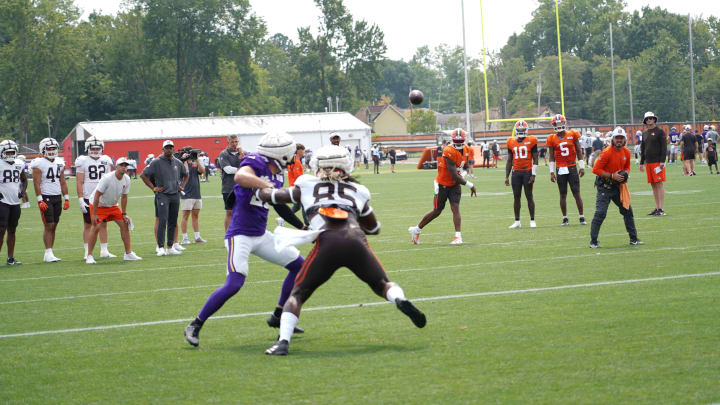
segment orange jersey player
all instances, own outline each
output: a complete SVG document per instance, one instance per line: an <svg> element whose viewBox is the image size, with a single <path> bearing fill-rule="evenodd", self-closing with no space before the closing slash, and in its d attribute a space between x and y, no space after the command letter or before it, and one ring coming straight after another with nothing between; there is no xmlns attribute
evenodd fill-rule
<svg viewBox="0 0 720 405"><path fill-rule="evenodd" d="M533 195L533 185L536 174L538 162L538 157L537 138L534 136L528 136L528 123L522 120L518 120L515 125L515 131L516 137L512 137L507 140L508 156L508 160L506 166L506 173L505 186L512 186L514 201L514 206L515 222L508 228L512 229L521 227L520 220L521 196L522 190L524 189L530 215L530 227L536 227L534 218L535 210L535 205ZM510 175L512 171L512 181L510 181Z"/></svg>
<svg viewBox="0 0 720 405"><path fill-rule="evenodd" d="M462 177L460 173L467 163L469 156L469 147L465 145L466 133L462 129L458 128L451 132L452 144L445 147L442 152L442 156L438 160L438 173L435 180L435 188L433 204L433 209L426 213L417 226L413 226L408 229L411 235L411 239L414 244L418 244L421 230L426 225L439 216L443 210L447 201L449 200L453 218L455 234L451 244L456 245L462 244L461 231L461 218L459 208L461 193L461 185L467 186L471 191L470 196L476 196L476 190L473 184Z"/></svg>
<svg viewBox="0 0 720 405"><path fill-rule="evenodd" d="M577 131L567 129L567 122L564 116L557 114L552 119L552 123L555 133L548 136L545 144L551 149L549 166L550 170L550 181L557 182L560 195L560 206L563 217L562 226L569 225L566 202L568 183L578 208L580 224L586 225L583 210L583 204L580 192L580 177L584 177L584 168L583 151L580 145L581 134Z"/></svg>

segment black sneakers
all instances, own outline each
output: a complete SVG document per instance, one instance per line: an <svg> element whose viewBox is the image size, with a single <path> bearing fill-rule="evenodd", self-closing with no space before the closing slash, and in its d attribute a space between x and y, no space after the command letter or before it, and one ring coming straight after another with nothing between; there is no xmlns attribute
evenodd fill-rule
<svg viewBox="0 0 720 405"><path fill-rule="evenodd" d="M567 226L569 225L569 221L568 218L563 218L563 220L561 226Z"/></svg>
<svg viewBox="0 0 720 405"><path fill-rule="evenodd" d="M18 261L15 260L14 257L8 257L6 261L6 264L9 265L21 265L22 263Z"/></svg>
<svg viewBox="0 0 720 405"><path fill-rule="evenodd" d="M288 355L289 343L288 341L283 339L284 340L280 340L264 352L266 355L270 355L283 356Z"/></svg>
<svg viewBox="0 0 720 405"><path fill-rule="evenodd" d="M271 314L267 321L268 326L274 328L279 328L280 326L280 317L275 316L275 314ZM296 334L300 334L305 333L303 329L296 326L294 329L293 333Z"/></svg>
<svg viewBox="0 0 720 405"><path fill-rule="evenodd" d="M408 300L403 300L398 298L395 302L398 309L411 319L415 326L419 328L423 328L426 324L426 318L425 314L416 307Z"/></svg>
<svg viewBox="0 0 720 405"><path fill-rule="evenodd" d="M591 241L589 247L593 249L596 249L601 248L600 244L596 241Z"/></svg>
<svg viewBox="0 0 720 405"><path fill-rule="evenodd" d="M185 340L191 345L195 347L199 346L199 333L202 326L198 324L194 321L193 321L185 328L184 332Z"/></svg>
<svg viewBox="0 0 720 405"><path fill-rule="evenodd" d="M580 224L583 225L587 225L587 223L584 216L580 216L579 221Z"/></svg>
<svg viewBox="0 0 720 405"><path fill-rule="evenodd" d="M650 213L647 215L656 216L663 216L667 215L666 213L663 209L659 209L657 208Z"/></svg>
<svg viewBox="0 0 720 405"><path fill-rule="evenodd" d="M656 210L655 208L652 212L648 213L648 215L653 216L657 215L658 211L657 207Z"/></svg>

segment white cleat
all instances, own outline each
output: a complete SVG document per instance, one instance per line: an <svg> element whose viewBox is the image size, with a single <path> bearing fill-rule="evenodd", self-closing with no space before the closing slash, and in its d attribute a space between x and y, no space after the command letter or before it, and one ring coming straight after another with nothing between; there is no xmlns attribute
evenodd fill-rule
<svg viewBox="0 0 720 405"><path fill-rule="evenodd" d="M165 256L167 254L165 248L159 247L157 247L156 250L156 255L160 257L161 256Z"/></svg>
<svg viewBox="0 0 720 405"><path fill-rule="evenodd" d="M96 264L96 262L93 257L92 255L88 255L85 261L87 265L88 264Z"/></svg>
<svg viewBox="0 0 720 405"><path fill-rule="evenodd" d="M199 237L195 239L195 243L206 243L206 239L205 241L202 237Z"/></svg>
<svg viewBox="0 0 720 405"><path fill-rule="evenodd" d="M456 235L450 243L450 245L462 245L463 243L462 238L457 236Z"/></svg>
<svg viewBox="0 0 720 405"><path fill-rule="evenodd" d="M56 257L55 257L53 253L46 253L44 256L44 262L57 262L61 261L61 259Z"/></svg>
<svg viewBox="0 0 720 405"><path fill-rule="evenodd" d="M510 229L521 228L521 224L520 221L515 221L513 224L508 227Z"/></svg>
<svg viewBox="0 0 720 405"><path fill-rule="evenodd" d="M413 244L419 244L419 241L421 230L419 227L415 226L413 227L407 228L411 235L411 240Z"/></svg>
<svg viewBox="0 0 720 405"><path fill-rule="evenodd" d="M174 243L176 244L173 244L172 248L180 252L185 251L186 249L186 248L182 246L178 243Z"/></svg>
<svg viewBox="0 0 720 405"><path fill-rule="evenodd" d="M142 258L138 256L133 252L132 251L129 253L125 253L123 259L126 261L131 261L142 260Z"/></svg>
<svg viewBox="0 0 720 405"><path fill-rule="evenodd" d="M168 255L179 255L183 252L181 252L174 248L176 247L173 247L165 249L165 254Z"/></svg>
<svg viewBox="0 0 720 405"><path fill-rule="evenodd" d="M531 220L530 223L530 227L532 228L536 228L537 226L535 221L533 220Z"/></svg>
<svg viewBox="0 0 720 405"><path fill-rule="evenodd" d="M103 258L113 258L117 257L117 256L113 254L106 250L107 251L101 251L100 257Z"/></svg>
<svg viewBox="0 0 720 405"><path fill-rule="evenodd" d="M192 242L188 239L190 238L183 238L181 242L179 243L182 245L189 244Z"/></svg>

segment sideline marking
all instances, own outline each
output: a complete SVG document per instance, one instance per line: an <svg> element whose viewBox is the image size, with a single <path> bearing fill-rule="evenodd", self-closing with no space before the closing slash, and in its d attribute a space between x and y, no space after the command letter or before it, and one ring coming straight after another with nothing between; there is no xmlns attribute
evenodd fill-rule
<svg viewBox="0 0 720 405"><path fill-rule="evenodd" d="M488 296L494 296L573 289L647 282L716 276L720 275L720 272L711 272L707 273L699 273L637 279L632 279L576 284L547 287L471 293L430 297L415 298L411 301L417 302ZM68 329L29 332L0 335L0 339L16 337L22 337L42 335L104 330L175 323L183 323L193 320L189 319L179 319L108 325L91 327ZM377 302L303 308L303 311L316 311L353 308L391 304L387 301ZM213 317L213 319L230 319L254 316L267 315L268 311L251 313L227 315Z"/></svg>

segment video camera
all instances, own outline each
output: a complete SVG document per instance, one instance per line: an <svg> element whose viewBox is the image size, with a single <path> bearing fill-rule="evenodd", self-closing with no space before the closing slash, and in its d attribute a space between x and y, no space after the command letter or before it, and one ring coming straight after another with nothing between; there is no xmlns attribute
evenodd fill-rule
<svg viewBox="0 0 720 405"><path fill-rule="evenodd" d="M185 146L180 151L175 153L175 157L184 162L188 160L197 160L198 156L203 151L200 149L196 149L191 146Z"/></svg>

